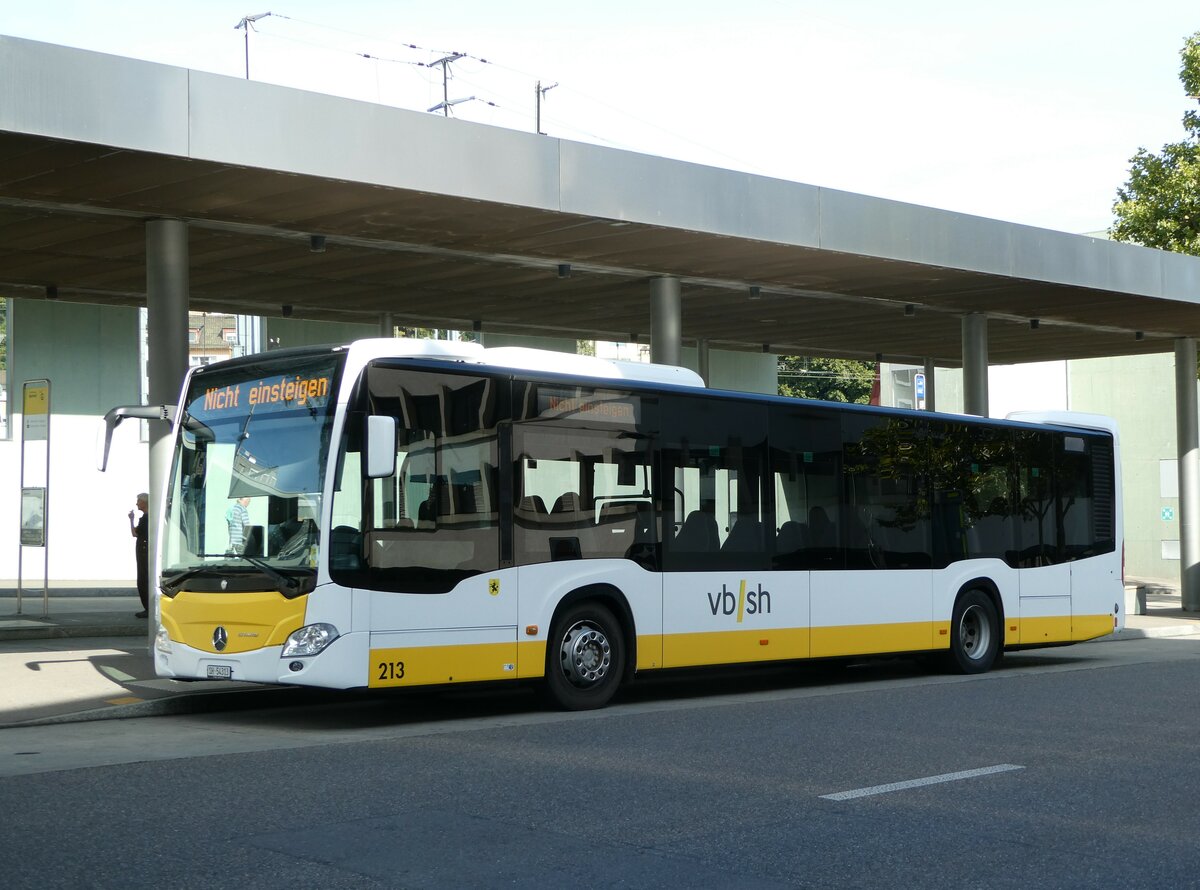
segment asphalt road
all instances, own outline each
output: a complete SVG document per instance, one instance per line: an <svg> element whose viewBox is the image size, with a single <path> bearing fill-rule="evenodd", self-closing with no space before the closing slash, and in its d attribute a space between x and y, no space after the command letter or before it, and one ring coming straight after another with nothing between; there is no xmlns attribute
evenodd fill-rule
<svg viewBox="0 0 1200 890"><path fill-rule="evenodd" d="M4 887L561 887L1132 887L1195 886L1200 880L1200 814L1193 780L1200 728L1194 690L1200 680L1200 640L1185 638L1095 644L1007 656L1003 668L982 677L943 677L909 661L694 674L638 684L606 711L575 714L547 713L526 693L351 697L301 694L287 707L0 730L0 873Z"/></svg>

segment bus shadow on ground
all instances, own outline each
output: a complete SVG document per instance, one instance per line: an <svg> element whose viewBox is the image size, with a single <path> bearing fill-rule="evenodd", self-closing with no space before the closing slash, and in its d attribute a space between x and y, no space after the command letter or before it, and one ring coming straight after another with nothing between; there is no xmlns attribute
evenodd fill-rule
<svg viewBox="0 0 1200 890"><path fill-rule="evenodd" d="M193 713L206 713L209 721L294 731L337 732L411 726L542 713L554 715L533 685L487 684L465 687L427 687L412 690L350 691L297 688L266 688L251 693L198 695L189 710ZM945 678L949 680L971 679L945 670L938 658L927 656L896 656L748 666L692 668L661 672L638 678L619 692L609 707L702 700L727 696L874 685L882 682ZM1043 650L1006 657L994 671L1006 674L1079 662L1079 657L1055 656Z"/></svg>

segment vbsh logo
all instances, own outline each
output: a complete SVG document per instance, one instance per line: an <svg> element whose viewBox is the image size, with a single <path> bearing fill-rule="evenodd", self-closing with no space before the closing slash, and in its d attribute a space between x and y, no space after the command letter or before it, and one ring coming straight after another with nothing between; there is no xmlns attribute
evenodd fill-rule
<svg viewBox="0 0 1200 890"><path fill-rule="evenodd" d="M770 614L771 610L770 592L763 589L762 584L757 584L755 590L747 591L747 582L742 580L737 595L723 583L720 591L710 592L707 595L713 617L721 614L728 616L736 614L736 623L742 623L744 615Z"/></svg>

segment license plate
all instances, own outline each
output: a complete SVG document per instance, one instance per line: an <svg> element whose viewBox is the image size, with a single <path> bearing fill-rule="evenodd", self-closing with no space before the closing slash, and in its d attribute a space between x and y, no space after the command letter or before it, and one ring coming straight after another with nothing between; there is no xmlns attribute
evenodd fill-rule
<svg viewBox="0 0 1200 890"><path fill-rule="evenodd" d="M206 674L208 679L223 679L227 680L232 678L232 667L228 665L208 665L206 668Z"/></svg>

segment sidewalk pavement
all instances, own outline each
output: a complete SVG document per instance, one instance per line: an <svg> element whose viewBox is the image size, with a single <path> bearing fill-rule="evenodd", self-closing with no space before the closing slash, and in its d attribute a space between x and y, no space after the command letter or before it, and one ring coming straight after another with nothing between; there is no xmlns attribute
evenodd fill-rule
<svg viewBox="0 0 1200 890"><path fill-rule="evenodd" d="M133 617L141 606L133 590L73 590L62 596L51 593L44 616L40 589L36 596L24 595L19 615L14 591L0 591L0 727L159 715L229 707L235 698L240 706L264 705L286 699L292 689L226 681L182 681L157 678L154 674L146 620ZM1151 587L1146 596L1146 615L1126 615L1126 628L1097 642L1136 639L1200 635L1200 612L1183 612L1178 592Z"/></svg>
<svg viewBox="0 0 1200 890"><path fill-rule="evenodd" d="M134 617L142 607L135 591L122 589L70 589L65 596L52 591L44 604L40 587L33 595L25 589L19 614L14 590L0 590L0 728L192 712L232 706L232 699L248 698L240 707L280 700L295 689L225 681L181 681L156 678L150 649L148 620Z"/></svg>

